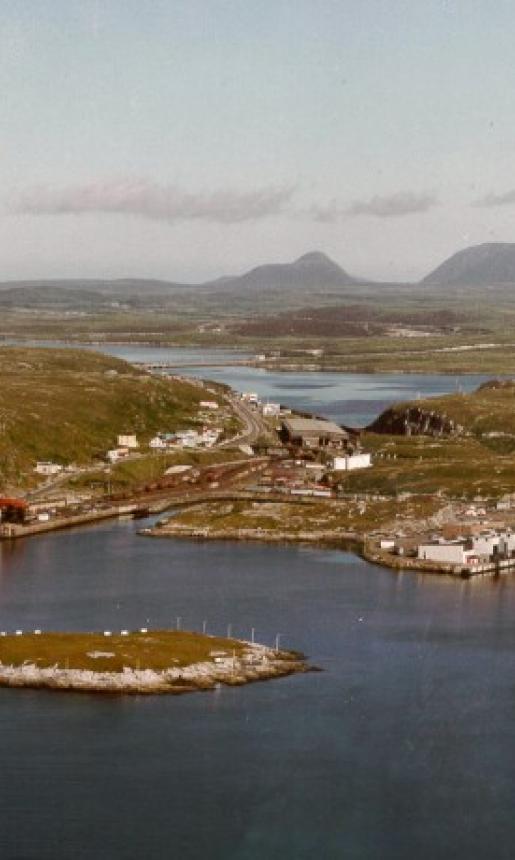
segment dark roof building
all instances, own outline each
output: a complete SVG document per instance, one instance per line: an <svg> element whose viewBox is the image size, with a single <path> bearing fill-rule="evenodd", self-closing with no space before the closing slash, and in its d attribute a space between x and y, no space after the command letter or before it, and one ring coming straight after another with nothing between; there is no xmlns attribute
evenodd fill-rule
<svg viewBox="0 0 515 860"><path fill-rule="evenodd" d="M329 446L339 448L344 447L348 442L349 434L334 422L328 420L315 418L302 418L292 417L284 420L281 426L281 437L284 442L306 448L321 448Z"/></svg>

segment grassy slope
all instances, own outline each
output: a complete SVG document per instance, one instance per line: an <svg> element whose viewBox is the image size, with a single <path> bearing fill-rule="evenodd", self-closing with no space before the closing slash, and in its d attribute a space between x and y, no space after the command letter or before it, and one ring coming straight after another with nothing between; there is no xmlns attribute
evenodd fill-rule
<svg viewBox="0 0 515 860"><path fill-rule="evenodd" d="M348 492L378 492L392 494L401 492L442 493L450 496L472 498L477 495L497 497L515 492L515 461L512 454L515 449L515 386L484 387L468 395L451 395L399 404L392 408L394 412L403 413L409 408L437 413L452 419L463 428L463 434L456 438L435 438L427 436L400 436L365 434L363 441L366 448L374 452L374 466L371 470L358 471L342 477L343 488ZM491 437L489 433L501 433L506 435Z"/></svg>
<svg viewBox="0 0 515 860"><path fill-rule="evenodd" d="M16 348L0 348L0 372L2 380L0 391L0 482L15 483L30 473L37 459L50 459L62 463L74 462L85 463L115 444L118 433L135 432L145 442L158 430L171 431L185 425L196 412L202 393L201 389L187 383L154 378L135 369L125 362L87 351ZM109 371L117 371L112 377Z"/></svg>
<svg viewBox="0 0 515 860"><path fill-rule="evenodd" d="M497 454L473 439L454 440L448 439L437 441L429 437L406 438L368 434L362 439L367 449L376 452L372 468L348 473L342 473L342 489L347 493L382 493L392 496L404 492L441 494L448 497L472 499L477 496L497 498L505 494L515 492L515 462L512 455L505 456Z"/></svg>
<svg viewBox="0 0 515 860"><path fill-rule="evenodd" d="M79 669L102 671L122 671L124 666L134 669L152 669L158 671L174 667L184 667L198 662L213 661L212 651L225 651L229 657L235 652L238 657L244 648L241 642L230 639L180 631L149 631L148 633L132 632L127 636L117 634L107 637L100 633L45 633L41 635L27 634L20 636L12 635L0 638L0 663L17 666L25 662L32 663L42 668L56 665L60 668ZM115 656L97 657L88 656L93 652L110 653Z"/></svg>
<svg viewBox="0 0 515 860"><path fill-rule="evenodd" d="M508 437L514 436L512 447L515 447L515 384L502 384L490 383L469 394L455 394L416 400L394 406L392 411L401 413L410 408L436 413L447 417L463 427L465 433L496 449L499 443L494 441L495 437L489 438L489 433L501 433Z"/></svg>

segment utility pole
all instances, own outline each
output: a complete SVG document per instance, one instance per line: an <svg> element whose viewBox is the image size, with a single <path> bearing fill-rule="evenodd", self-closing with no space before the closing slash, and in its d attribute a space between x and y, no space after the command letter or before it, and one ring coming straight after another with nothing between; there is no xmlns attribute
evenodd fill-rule
<svg viewBox="0 0 515 860"><path fill-rule="evenodd" d="M282 634L278 633L276 636L275 645L275 651L278 652L279 650L279 645Z"/></svg>
<svg viewBox="0 0 515 860"><path fill-rule="evenodd" d="M203 622L203 626L202 631L204 635L206 634L207 626L207 620L204 620Z"/></svg>
<svg viewBox="0 0 515 860"><path fill-rule="evenodd" d="M228 639L231 638L232 630L232 626L233 625L229 624L227 626L227 637Z"/></svg>
<svg viewBox="0 0 515 860"><path fill-rule="evenodd" d="M251 629L251 643L254 644L255 642L255 629L253 626Z"/></svg>
<svg viewBox="0 0 515 860"><path fill-rule="evenodd" d="M176 629L178 632L181 628L181 626L182 618L179 616L177 616L176 619Z"/></svg>

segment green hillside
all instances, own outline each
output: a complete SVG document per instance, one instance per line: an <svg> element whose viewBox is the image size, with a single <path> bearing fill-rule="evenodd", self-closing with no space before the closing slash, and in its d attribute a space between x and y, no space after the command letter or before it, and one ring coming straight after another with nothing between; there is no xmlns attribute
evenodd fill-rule
<svg viewBox="0 0 515 860"><path fill-rule="evenodd" d="M364 447L373 453L374 465L372 469L359 471L343 476L341 481L344 492L375 493L394 495L402 493L434 494L471 499L477 496L498 498L515 492L515 383L511 381L490 381L469 394L456 394L396 404L381 414L366 431L362 440Z"/></svg>
<svg viewBox="0 0 515 860"><path fill-rule="evenodd" d="M450 437L473 437L491 449L506 452L515 450L515 382L509 380L503 381L493 380L482 385L470 394L455 394L429 398L397 404L384 412L378 418L368 429L373 432L409 436L423 435L441 438Z"/></svg>
<svg viewBox="0 0 515 860"><path fill-rule="evenodd" d="M203 394L201 388L191 383L156 378L140 371L123 361L87 351L0 347L0 485L15 485L24 481L31 475L36 460L47 459L60 463L86 463L116 444L117 433L135 432L143 443L159 430L172 431L191 423Z"/></svg>

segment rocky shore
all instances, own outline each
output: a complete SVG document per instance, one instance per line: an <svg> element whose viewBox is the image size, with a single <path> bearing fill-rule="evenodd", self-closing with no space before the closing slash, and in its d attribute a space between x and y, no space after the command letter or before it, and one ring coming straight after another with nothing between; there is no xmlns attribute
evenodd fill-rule
<svg viewBox="0 0 515 860"><path fill-rule="evenodd" d="M276 651L267 647L248 643L241 655L232 657L225 656L179 668L171 667L162 671L124 667L122 671L100 671L81 669L61 668L57 665L49 667L40 667L31 662L20 665L6 665L0 662L0 686L23 688L43 688L51 690L103 693L144 694L175 694L214 689L220 685L234 686L310 671L303 656L294 652Z"/></svg>
<svg viewBox="0 0 515 860"><path fill-rule="evenodd" d="M209 526L202 528L172 523L171 521L162 527L144 528L137 533L142 536L164 538L180 538L204 540L256 541L264 543L292 543L313 544L330 548L352 545L361 546L362 538L357 532L345 530L325 529L310 531L267 530L258 528L217 528Z"/></svg>

